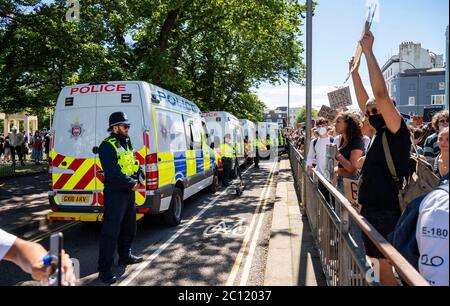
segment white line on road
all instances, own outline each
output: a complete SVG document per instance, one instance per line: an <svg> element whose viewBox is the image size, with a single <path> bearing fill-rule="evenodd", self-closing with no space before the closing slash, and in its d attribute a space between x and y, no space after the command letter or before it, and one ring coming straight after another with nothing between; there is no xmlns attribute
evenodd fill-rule
<svg viewBox="0 0 450 306"><path fill-rule="evenodd" d="M225 286L232 286L238 274L240 266L246 250L247 249L247 245L250 240L253 228L257 217L262 208L261 204L266 196L267 198L266 192L269 185L271 181L272 176L277 164L275 160L272 165L270 172L265 184L258 203L259 203L255 210L246 236L245 237L235 261Z"/></svg>
<svg viewBox="0 0 450 306"><path fill-rule="evenodd" d="M146 258L132 273L124 278L117 286L127 286L161 254L166 248L184 232L195 222L220 198L231 188L228 187L224 190L216 197L211 201L194 217L174 234L163 244L153 253ZM250 170L254 166L250 166L243 174Z"/></svg>
<svg viewBox="0 0 450 306"><path fill-rule="evenodd" d="M250 272L251 267L256 248L261 228L265 214L265 208L267 203L270 196L270 191L271 191L274 174L272 174L269 183L266 194L263 201L265 202L261 205L261 209L259 213L259 217L258 222L251 241L249 250L247 254L246 260L242 274L240 282L240 286L246 286ZM277 163L275 160L275 164Z"/></svg>

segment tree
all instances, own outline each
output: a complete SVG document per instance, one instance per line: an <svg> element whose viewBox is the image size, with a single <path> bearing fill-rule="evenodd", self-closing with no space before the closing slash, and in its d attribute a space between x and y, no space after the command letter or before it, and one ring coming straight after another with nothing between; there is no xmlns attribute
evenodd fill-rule
<svg viewBox="0 0 450 306"><path fill-rule="evenodd" d="M300 110L299 114L296 116L295 120L295 124L299 123L306 122L307 118L306 113L306 106L303 106ZM314 109L312 109L311 116L311 118L313 118L317 117L318 113L318 111Z"/></svg>
<svg viewBox="0 0 450 306"><path fill-rule="evenodd" d="M218 110L229 111L239 117L257 121L262 119L264 105L250 89L264 82L278 84L286 78L288 72L292 82L302 84L304 79L303 48L301 40L302 13L306 7L293 0L247 0L173 0L169 1L139 0L86 0L81 2L80 22L65 21L66 1L57 0L52 3L40 0L0 0L0 107L3 111L12 112L27 110L45 113L44 109L55 105L58 93L62 87L73 84L109 80L144 80L173 91L193 101L203 110Z"/></svg>

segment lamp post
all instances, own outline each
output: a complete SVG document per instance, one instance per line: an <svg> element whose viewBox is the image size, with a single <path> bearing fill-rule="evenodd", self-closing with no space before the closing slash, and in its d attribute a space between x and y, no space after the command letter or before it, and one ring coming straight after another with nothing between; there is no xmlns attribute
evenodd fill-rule
<svg viewBox="0 0 450 306"><path fill-rule="evenodd" d="M312 23L313 5L312 0L307 0L307 9L306 32L306 66L307 68L306 75L306 132L305 150L304 156L307 156L310 144L311 136L311 132L312 124L311 126L312 102Z"/></svg>

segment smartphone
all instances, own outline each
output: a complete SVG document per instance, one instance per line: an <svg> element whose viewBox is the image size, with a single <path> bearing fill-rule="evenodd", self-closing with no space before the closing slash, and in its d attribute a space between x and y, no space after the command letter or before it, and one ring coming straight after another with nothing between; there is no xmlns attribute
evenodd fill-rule
<svg viewBox="0 0 450 306"><path fill-rule="evenodd" d="M55 261L54 263L55 265L55 271L53 275L50 277L54 279L53 286L61 286L62 278L62 274L61 263L62 259L63 241L63 234L60 232L56 233L55 233L50 236L50 254Z"/></svg>

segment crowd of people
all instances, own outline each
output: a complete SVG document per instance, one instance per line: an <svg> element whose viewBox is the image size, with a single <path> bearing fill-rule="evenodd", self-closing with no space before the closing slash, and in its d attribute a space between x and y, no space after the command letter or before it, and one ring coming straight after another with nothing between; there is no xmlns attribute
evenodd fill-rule
<svg viewBox="0 0 450 306"><path fill-rule="evenodd" d="M25 161L29 160L39 165L43 160L48 160L50 147L50 136L48 128L40 131L35 131L33 135L32 133L20 132L15 125L7 135L0 134L0 163L8 164L9 162L12 166L16 166L17 159L21 166L25 166Z"/></svg>
<svg viewBox="0 0 450 306"><path fill-rule="evenodd" d="M403 217L398 193L403 189L404 178L410 173L410 161L411 153L418 152L421 160L428 162L433 172L440 180L441 189L443 185L445 190L434 190L421 198L417 206L415 221L417 225L417 236L413 237L417 247L417 255L411 263L431 285L449 285L448 244L448 217L449 209L448 184L449 176L448 111L442 111L434 115L432 122L419 126L412 123L408 124L397 109L395 101L390 97L381 71L372 50L374 38L369 31L360 42L367 62L369 75L374 98L370 98L364 87L358 71L360 64L350 60L351 74L360 111L345 111L341 110L333 122L323 118L317 118L311 132L312 137L306 159L307 170L311 173L313 168L325 177L327 162L327 146L335 146L336 152L333 185L344 195L344 179L358 180L358 205L362 216L386 239L402 225L399 221ZM392 265L372 242L356 225L350 222L350 232L355 242L368 257L379 260L380 280L384 285L397 285L398 281L394 275ZM287 136L291 142L302 154L305 148L306 131L304 127L290 132ZM339 217L340 205L330 197L327 189L319 182L318 189L333 207ZM445 236L428 233L421 222L425 213L428 224L425 228L438 228L447 234ZM429 258L439 258L439 265L429 263ZM411 258L410 254L402 254L407 258ZM406 240L412 237L399 237ZM430 196L433 192L438 196Z"/></svg>

